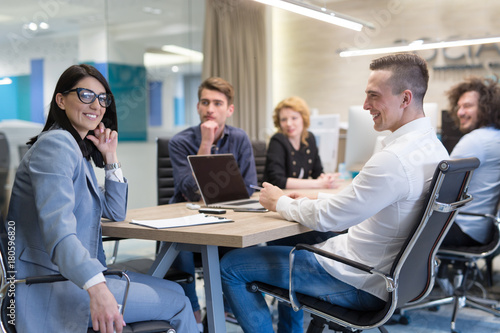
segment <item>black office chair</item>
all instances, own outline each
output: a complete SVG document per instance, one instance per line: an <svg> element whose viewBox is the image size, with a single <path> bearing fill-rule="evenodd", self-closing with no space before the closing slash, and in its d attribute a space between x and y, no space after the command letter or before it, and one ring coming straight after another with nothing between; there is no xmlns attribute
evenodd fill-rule
<svg viewBox="0 0 500 333"><path fill-rule="evenodd" d="M173 195L174 191L173 174L171 161L169 156L168 147L169 138L165 138L159 137L157 140L157 202L158 205L168 204L170 199ZM113 269L126 270L147 274L150 268L153 263L153 259L145 258L133 259L121 262L118 258L118 250L121 238L115 237L104 237L102 241L115 241L113 252L108 261L108 266ZM171 268L164 277L167 279L179 283L190 283L194 281L194 277L190 274ZM156 242L156 251L158 252L160 242Z"/></svg>
<svg viewBox="0 0 500 333"><path fill-rule="evenodd" d="M8 178L10 165L10 156L8 140L6 136L3 132L0 132L0 212L4 212L6 215L6 203L7 201L6 186Z"/></svg>
<svg viewBox="0 0 500 333"><path fill-rule="evenodd" d="M381 272L374 268L316 248L308 245L299 244L290 252L290 281L292 281L293 263L295 252L301 250L306 250L356 268L368 274L375 274L384 279L390 297L384 308L377 311L360 311L344 308L307 295L297 293L293 290L282 289L259 282L254 282L249 285L250 290L263 292L291 305L296 312L300 309L310 312L313 318L309 325L308 333L322 332L325 325L336 331L349 332L359 332L366 329L377 328L382 332L388 332L382 325L391 318L396 309L407 303L413 303L426 297L431 291L434 281L434 273L437 265L435 257L440 244L448 231L459 209L473 199L467 192L468 184L473 171L479 165L479 161L475 158L444 161L439 163L432 181L425 205L419 218L394 262L389 272Z"/></svg>
<svg viewBox="0 0 500 333"><path fill-rule="evenodd" d="M26 154L30 147L31 146L26 144L22 144L18 146L18 149L19 161L21 161L25 154Z"/></svg>
<svg viewBox="0 0 500 333"><path fill-rule="evenodd" d="M265 141L257 140L253 140L252 145L255 163L257 175L257 182L259 186L261 186L263 179L266 161L266 158L267 150Z"/></svg>
<svg viewBox="0 0 500 333"><path fill-rule="evenodd" d="M441 247L438 252L438 257L443 265L450 266L450 270L446 270L451 277L448 281L450 281L451 292L447 292L446 286L443 286L444 296L403 307L400 311L401 316L400 322L404 324L409 323L409 317L407 312L413 310L427 308L434 310L438 309L440 305L450 304L454 305L450 324L451 332L456 333L456 320L459 308L468 307L477 309L494 315L500 318L500 313L499 309L500 303L496 300L489 299L486 290L478 280L481 276L480 270L477 264L479 260L488 258L500 247L500 211L496 215L461 212L460 214L479 216L491 219L494 225L492 240L487 244L479 246L451 246ZM478 288L481 295L480 297L474 296L472 292L472 288Z"/></svg>
<svg viewBox="0 0 500 333"><path fill-rule="evenodd" d="M170 138L162 137L158 137L157 140L157 204L159 205L168 204L170 199L174 194L174 184L172 163L170 158L169 153L168 145Z"/></svg>
<svg viewBox="0 0 500 333"><path fill-rule="evenodd" d="M6 273L13 270L7 266L12 263L8 255L9 251L8 243L9 239L6 227L11 227L10 223L6 223L0 213L0 249L1 253L0 258L0 304L1 314L0 327L2 333L15 333L16 329L13 321L15 314L11 315L11 311L9 308L15 289L12 285L23 283L27 284L50 283L55 283L68 280L60 274L34 277L28 277L21 279L12 279ZM127 323L123 330L124 333L175 333L175 330L167 321L148 321L131 323ZM104 272L104 276L115 275L126 279L127 283L122 302L122 314L125 309L130 281L127 275L122 271L108 271ZM90 327L87 333L96 333Z"/></svg>

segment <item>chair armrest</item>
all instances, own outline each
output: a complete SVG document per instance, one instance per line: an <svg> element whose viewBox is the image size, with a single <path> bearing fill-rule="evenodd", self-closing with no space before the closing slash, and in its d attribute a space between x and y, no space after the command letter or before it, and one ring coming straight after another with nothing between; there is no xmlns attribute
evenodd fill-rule
<svg viewBox="0 0 500 333"><path fill-rule="evenodd" d="M490 214L475 213L469 212L459 212L458 214L462 215L473 216L483 217L491 219L495 224L499 225L500 223L500 216L497 215L497 216Z"/></svg>
<svg viewBox="0 0 500 333"><path fill-rule="evenodd" d="M32 284L49 283L56 282L67 281L67 278L60 274L56 274L52 275L38 276L32 277L28 277L23 280L18 281L23 282L28 285ZM102 274L106 276L113 275L119 276L121 278L124 274L126 274L121 271L111 270L113 271L104 271Z"/></svg>
<svg viewBox="0 0 500 333"><path fill-rule="evenodd" d="M373 273L374 268L360 263L344 257L334 254L312 246L307 244L297 244L295 247L296 250L306 250L330 259L337 261L358 269L370 274L374 274Z"/></svg>
<svg viewBox="0 0 500 333"><path fill-rule="evenodd" d="M448 213L456 210L465 206L469 204L473 199L472 195L468 194L467 193L465 199L460 200L452 203L443 203L436 201L434 202L433 206L433 210L444 213Z"/></svg>
<svg viewBox="0 0 500 333"><path fill-rule="evenodd" d="M1 288L0 295L4 296L4 289L6 289L10 283L24 283L27 285L33 284L48 283L65 281L69 280L60 274L51 275L30 277L23 279L13 281L9 281ZM126 285L123 298L121 309L121 314L123 315L128 295L130 283L130 280L128 276L125 272L116 270L103 271L103 275L106 276L114 275L126 279Z"/></svg>
<svg viewBox="0 0 500 333"><path fill-rule="evenodd" d="M102 239L103 242L110 241L117 241L127 239L127 238L118 237L108 236L103 236Z"/></svg>
<svg viewBox="0 0 500 333"><path fill-rule="evenodd" d="M296 311L300 311L301 305L296 296L293 286L293 281L292 277L293 271L293 264L295 255L295 251L300 250L306 250L327 258L337 261L365 272L370 274L374 274L380 276L385 280L386 286L386 290L389 292L393 292L397 288L397 284L395 280L389 275L377 270L372 267L352 260L314 247L310 245L304 244L297 244L291 251L289 255L289 296L292 308Z"/></svg>

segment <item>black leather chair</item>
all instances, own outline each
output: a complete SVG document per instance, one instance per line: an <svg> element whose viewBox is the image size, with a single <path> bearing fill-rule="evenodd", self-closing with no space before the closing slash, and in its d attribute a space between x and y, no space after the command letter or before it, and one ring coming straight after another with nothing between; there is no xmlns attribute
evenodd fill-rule
<svg viewBox="0 0 500 333"><path fill-rule="evenodd" d="M310 312L313 318L309 324L308 333L322 332L325 325L336 331L349 332L359 332L366 329L377 328L382 332L388 332L383 326L391 317L396 309L408 303L413 303L425 298L431 291L434 281L436 267L436 254L440 244L453 222L459 208L463 206L472 199L467 193L468 184L473 171L479 165L479 161L474 158L445 161L439 163L432 181L425 205L413 229L388 272L381 272L374 268L304 244L299 244L290 252L291 273L295 251L306 250L356 268L368 274L375 274L384 279L389 294L389 298L384 308L377 311L360 311L343 308L310 296L297 293L292 289L288 290L279 288L256 281L250 284L249 288L254 291L263 292L291 305L296 312L300 309Z"/></svg>
<svg viewBox="0 0 500 333"><path fill-rule="evenodd" d="M267 150L265 141L257 140L253 140L252 145L255 163L256 168L258 185L261 186L263 179L266 161L266 158Z"/></svg>
<svg viewBox="0 0 500 333"><path fill-rule="evenodd" d="M169 138L159 137L157 140L157 204L159 205L168 204L170 199L174 193L173 173L171 161L169 156L168 147ZM117 260L118 256L118 249L121 239L116 237L105 237L103 241L115 241L113 253L110 257L109 264L108 266L114 269L125 270L129 270L145 274L147 274L154 260L143 258L124 261ZM190 274L170 268L165 277L166 279L180 283L190 283L194 281L194 277ZM157 242L156 250L159 251L160 242Z"/></svg>
<svg viewBox="0 0 500 333"><path fill-rule="evenodd" d="M7 201L6 186L8 178L10 165L10 156L8 140L6 136L3 132L0 132L0 212L4 212L6 215L6 203Z"/></svg>
<svg viewBox="0 0 500 333"><path fill-rule="evenodd" d="M163 137L158 137L157 140L157 204L159 205L168 204L170 199L174 194L174 187L173 170L168 148L169 138Z"/></svg>
<svg viewBox="0 0 500 333"><path fill-rule="evenodd" d="M494 225L492 240L487 244L479 246L444 246L440 248L437 255L442 264L451 267L445 271L450 274L445 279L449 284L452 289L450 293L446 291L446 286L443 286L445 296L431 299L416 304L403 307L400 311L401 316L400 322L406 325L410 321L407 312L413 310L426 308L433 309L438 309L440 305L450 304L454 305L450 324L451 332L457 333L456 322L459 309L465 307L471 307L494 315L500 318L499 301L488 298L487 292L483 285L478 281L480 277L481 273L477 263L479 260L489 258L500 246L500 211L496 215L484 214L480 214L461 212L461 214L480 216L490 219ZM476 296L472 291L473 288L478 288L481 296Z"/></svg>

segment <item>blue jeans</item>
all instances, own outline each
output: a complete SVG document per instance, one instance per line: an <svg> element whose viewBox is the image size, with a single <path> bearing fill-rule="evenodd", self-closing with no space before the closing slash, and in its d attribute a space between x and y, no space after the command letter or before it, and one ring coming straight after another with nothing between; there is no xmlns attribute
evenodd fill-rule
<svg viewBox="0 0 500 333"><path fill-rule="evenodd" d="M249 291L246 286L249 282L258 281L282 288L289 289L289 254L292 248L288 246L267 246L234 250L224 256L221 262L221 271L223 291L238 321L244 332L273 333L271 314L262 294ZM378 310L386 303L377 297L336 279L323 269L313 254L307 251L298 251L295 256L293 277L296 291L305 294L342 306L354 309L367 310ZM291 307L283 306L279 311L278 333L303 332L303 318L302 311L294 312Z"/></svg>

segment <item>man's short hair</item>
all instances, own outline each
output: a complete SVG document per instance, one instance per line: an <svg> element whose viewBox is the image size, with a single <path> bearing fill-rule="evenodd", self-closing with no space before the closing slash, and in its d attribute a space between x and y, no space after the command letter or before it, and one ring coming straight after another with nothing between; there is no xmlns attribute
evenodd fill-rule
<svg viewBox="0 0 500 333"><path fill-rule="evenodd" d="M201 94L203 89L213 90L222 93L226 96L227 100L228 106L233 104L234 94L234 88L230 83L223 79L219 77L210 77L201 83L198 89L198 100L202 99L201 98Z"/></svg>
<svg viewBox="0 0 500 333"><path fill-rule="evenodd" d="M493 125L495 128L500 129L500 88L498 84L498 77L495 75L495 79L489 78L484 78L475 76L471 76L462 82L455 85L448 91L446 93L449 103L449 112L452 118L458 123L459 121L457 116L458 108L458 101L463 94L470 91L475 91L479 94L478 105L478 123L476 124L476 128Z"/></svg>
<svg viewBox="0 0 500 333"><path fill-rule="evenodd" d="M423 106L423 100L428 87L429 75L426 61L424 59L417 55L409 53L403 53L399 54L394 54L386 56L373 60L370 66L370 70L386 70L392 72L389 83L391 84L393 94L398 94L406 90L412 91L414 98L418 105Z"/></svg>

